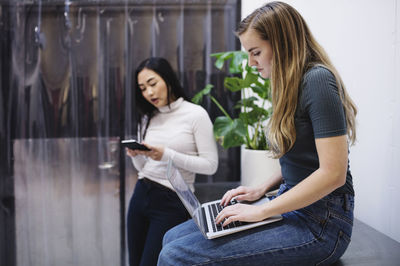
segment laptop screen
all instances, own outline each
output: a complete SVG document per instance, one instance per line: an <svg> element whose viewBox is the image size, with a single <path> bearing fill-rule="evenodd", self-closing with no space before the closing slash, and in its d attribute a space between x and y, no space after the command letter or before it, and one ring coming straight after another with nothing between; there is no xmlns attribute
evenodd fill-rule
<svg viewBox="0 0 400 266"><path fill-rule="evenodd" d="M174 188L178 196L198 226L202 234L206 236L206 228L204 216L201 205L197 198L185 182L181 174L177 168L173 165L172 160L169 160L167 168L167 177L171 184Z"/></svg>
<svg viewBox="0 0 400 266"><path fill-rule="evenodd" d="M174 166L171 160L169 160L167 168L167 177L173 187L191 216L194 217L195 213L201 206L200 202L198 200L187 184L185 182L181 174L178 169Z"/></svg>

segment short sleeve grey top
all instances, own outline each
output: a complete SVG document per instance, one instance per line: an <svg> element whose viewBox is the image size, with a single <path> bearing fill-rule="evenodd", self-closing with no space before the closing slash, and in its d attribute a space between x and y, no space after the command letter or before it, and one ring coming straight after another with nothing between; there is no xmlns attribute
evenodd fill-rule
<svg viewBox="0 0 400 266"><path fill-rule="evenodd" d="M316 149L315 139L329 137L338 136L347 134L346 122L344 110L338 91L334 75L327 69L321 66L315 66L308 71L304 76L300 90L299 100L295 116L296 139L292 148L284 155L280 159L282 173L284 180L288 185L293 186L300 182L319 168L319 161ZM346 182L343 186L334 191L335 194L342 193L348 193L354 195L351 172L348 163Z"/></svg>

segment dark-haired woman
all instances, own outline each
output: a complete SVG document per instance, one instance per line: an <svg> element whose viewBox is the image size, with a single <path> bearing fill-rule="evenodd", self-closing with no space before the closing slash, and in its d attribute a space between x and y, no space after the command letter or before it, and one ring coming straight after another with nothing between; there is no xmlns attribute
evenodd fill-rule
<svg viewBox="0 0 400 266"><path fill-rule="evenodd" d="M257 68L263 78L270 78L271 84L273 113L269 123L268 140L276 157L280 158L281 171L266 179L265 183L257 187L241 187L228 191L221 200L221 204L226 205L234 196L238 201L258 199L268 191L280 187L278 195L265 204L256 206L240 203L225 207L216 218L216 222L225 225L235 221L256 222L281 213L284 218L280 221L213 240L206 240L191 220L173 228L165 234L162 250L159 257L159 265L253 265L330 265L341 257L349 244L352 232L354 200L354 193L348 158L349 143L355 142L355 124L356 108L346 91L342 80L324 51L314 38L301 15L290 5L280 2L271 2L256 10L242 21L237 32L242 45L249 55L248 64Z"/></svg>
<svg viewBox="0 0 400 266"><path fill-rule="evenodd" d="M218 165L218 159L216 143L213 136L212 124L207 112L201 107L187 101L181 85L168 61L163 58L150 58L143 61L138 67L135 74L136 80L135 92L136 96L136 105L140 121L138 131L144 145L148 147L151 151L132 150L128 149L127 153L132 159L134 166L138 171L138 181L130 201L127 218L129 261L130 265L138 265L147 266L156 265L164 233L174 226L187 220L190 217L166 177L166 170L168 159L172 160L175 166L179 168L186 182L192 189L196 173L209 175L215 173Z"/></svg>

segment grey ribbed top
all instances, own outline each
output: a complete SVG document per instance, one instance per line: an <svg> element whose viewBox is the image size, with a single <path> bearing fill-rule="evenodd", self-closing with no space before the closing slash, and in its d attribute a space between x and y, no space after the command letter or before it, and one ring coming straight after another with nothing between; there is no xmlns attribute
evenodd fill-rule
<svg viewBox="0 0 400 266"><path fill-rule="evenodd" d="M320 138L345 135L347 131L344 111L334 76L330 71L321 66L312 67L305 75L301 87L298 105L295 116L296 140L294 145L280 160L283 177L286 183L293 186L303 180L313 172L318 169L319 165L318 155L316 149L315 138ZM333 193L349 193L354 195L352 180L352 176L348 164L346 184L338 189Z"/></svg>

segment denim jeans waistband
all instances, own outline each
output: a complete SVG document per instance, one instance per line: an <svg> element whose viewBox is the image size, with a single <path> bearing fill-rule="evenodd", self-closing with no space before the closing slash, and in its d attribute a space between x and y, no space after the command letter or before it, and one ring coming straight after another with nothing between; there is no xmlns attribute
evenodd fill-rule
<svg viewBox="0 0 400 266"><path fill-rule="evenodd" d="M320 200L330 201L329 202L336 204L341 205L342 205L345 211L349 211L354 203L354 196L346 193L347 194L329 194Z"/></svg>
<svg viewBox="0 0 400 266"><path fill-rule="evenodd" d="M175 193L174 191L167 187L158 183L147 178L143 178L138 180L141 181L145 184L150 187L156 188L164 191Z"/></svg>

